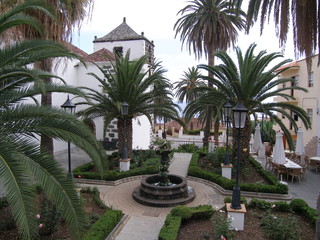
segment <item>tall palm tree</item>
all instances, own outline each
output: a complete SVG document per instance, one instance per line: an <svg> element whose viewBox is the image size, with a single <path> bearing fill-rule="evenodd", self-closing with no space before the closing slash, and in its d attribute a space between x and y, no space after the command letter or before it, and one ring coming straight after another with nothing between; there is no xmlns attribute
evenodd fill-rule
<svg viewBox="0 0 320 240"><path fill-rule="evenodd" d="M195 87L205 86L205 82L201 79L201 74L199 70L195 67L191 67L193 68L188 68L188 71L183 72L183 77L178 81L173 84L177 85L175 87L176 91L175 96L178 97L180 103L184 102L184 100L188 103L192 101L193 101L199 97L197 93L192 91Z"/></svg>
<svg viewBox="0 0 320 240"><path fill-rule="evenodd" d="M307 64L310 69L311 65L311 58L316 50L320 51L319 18L320 20L319 1L313 0L280 0L276 1L264 0L250 0L247 12L247 32L249 32L250 28L258 19L260 13L260 21L261 35L268 17L268 21L272 12L276 28L275 27L276 33L279 38L279 44L281 47L285 47L290 26L292 27L293 33L293 40L296 57L303 54L307 57ZM239 7L243 0L237 0Z"/></svg>
<svg viewBox="0 0 320 240"><path fill-rule="evenodd" d="M249 118L250 114L263 113L268 116L270 120L274 120L280 127L286 136L288 140L290 148L293 149L293 142L289 131L276 114L281 113L291 121L295 129L299 129L293 118L289 113L291 111L296 114L300 118L307 129L311 127L309 118L306 112L301 108L292 104L284 102L269 102L274 97L282 97L286 99L291 99L295 98L285 92L286 90L291 89L306 91L306 89L297 86L282 88L275 88L280 84L293 81L293 79L277 79L277 76L289 68L278 70L279 67L291 60L284 60L274 65L273 62L283 56L279 53L275 53L267 54L266 51L262 51L255 55L254 52L256 45L252 44L248 49L244 55L240 49L236 47L237 61L236 63L227 53L222 51L215 54L222 63L213 67L206 65L200 65L199 68L209 71L213 74L213 78L203 76L203 78L211 82L218 90L208 88L202 90L207 92L207 96L215 100L215 105L221 108L227 100L235 106L240 100L249 111L245 129L244 128L243 148L249 149L250 133L250 122Z"/></svg>
<svg viewBox="0 0 320 240"><path fill-rule="evenodd" d="M170 104L171 101L172 103L173 94L170 92L168 92L168 89L172 89L173 87L171 83L168 78L165 77L165 72L166 74L167 70L163 68L162 63L161 61L155 61L155 63L151 66L150 71L156 71L157 73L157 77L154 81L152 88L156 93L153 100L154 104ZM155 110L154 115L154 123L158 122L156 121L160 119L166 120L166 117L171 117L169 116L165 116L165 112L162 111L162 109L153 109ZM160 94L162 90L163 94ZM151 72L148 73L151 74Z"/></svg>
<svg viewBox="0 0 320 240"><path fill-rule="evenodd" d="M85 110L79 112L79 115L93 119L97 117L103 117L105 126L108 126L113 119L118 119L119 152L122 152L123 142L124 120L126 123L127 149L130 154L132 147L132 119L142 115L146 116L152 125L152 114L156 112L158 116L169 117L182 123L178 117L177 105L170 101L167 95L170 96L171 90L162 86L170 85L167 79L162 77L162 68L157 68L151 74L149 70L144 70L144 65L146 64L147 56L143 56L131 62L129 50L124 57L120 56L116 56L116 61L112 63L112 68L108 69L99 68L103 74L104 79L92 73L91 75L95 77L99 82L103 91L97 91L87 88L89 101L78 103L88 105ZM129 110L128 115L124 116L121 113L121 102L126 102L129 106ZM163 87L154 88L156 82ZM164 99L164 102L154 102L160 98ZM159 81L165 81L165 83L159 83Z"/></svg>
<svg viewBox="0 0 320 240"><path fill-rule="evenodd" d="M17 40L22 38L27 39L36 39L40 37L45 39L49 39L60 42L70 41L74 30L76 27L80 29L81 24L87 13L91 11L93 0L43 0L39 1L36 1L48 7L52 13L52 15L46 12L35 9L26 13L31 16L37 19L42 25L44 29L43 34L40 36L38 31L36 31L28 25L22 25L15 29L17 31L12 31L8 38L12 39L13 38ZM52 72L53 64L52 59L47 58L34 64L35 67L48 72ZM53 139L43 135L41 138L41 143L44 148L53 154ZM27 1L28 0L17 0L13 2L12 0L4 0L0 2L0 9L5 9ZM51 106L52 104L52 96L50 92L42 94L41 104ZM48 76L44 81L50 82L51 80Z"/></svg>
<svg viewBox="0 0 320 240"><path fill-rule="evenodd" d="M0 179L15 222L23 239L36 239L38 229L35 216L36 212L35 183L39 184L44 190L48 197L52 199L65 220L75 239L79 239L81 230L85 222L81 205L73 184L52 156L41 151L39 145L37 136L44 134L62 140L71 142L85 150L94 161L98 168L102 167L102 159L106 157L88 128L74 117L60 110L34 104L27 104L23 101L27 98L33 99L44 92L66 91L74 94L79 93L79 90L68 87L48 84L42 81L42 77L57 77L47 72L35 69L30 69L30 65L45 58L62 57L75 57L61 45L50 41L38 40L31 40L13 44L8 47L1 47L0 52L0 174ZM0 34L20 24L28 24L38 29L42 29L36 20L21 13L33 9L42 10L41 5L34 5L34 1L28 1L0 15Z"/></svg>
<svg viewBox="0 0 320 240"><path fill-rule="evenodd" d="M208 60L208 66L214 66L214 52L220 50L225 50L231 46L236 42L238 34L245 26L245 15L243 11L233 9L231 1L219 0L191 0L188 5L177 13L183 15L182 17L178 19L174 26L176 33L176 37L180 32L180 40L188 45L190 52L193 51L199 59L204 53ZM212 110L209 106L208 110L205 129L205 139L208 139L210 133L212 116ZM204 142L206 146L209 143Z"/></svg>
<svg viewBox="0 0 320 240"><path fill-rule="evenodd" d="M320 60L320 32L319 28L320 10L319 1L315 0L290 0L292 1L284 0L275 1L263 0L250 0L247 12L248 12L247 32L250 28L257 20L260 12L260 18L261 34L262 34L265 23L266 16L270 16L272 12L275 20L276 32L279 38L279 43L281 47L285 47L289 29L292 22L294 48L296 57L300 55L305 55L308 70L310 73L311 69L312 56L318 49L318 60ZM320 218L317 219L317 236L320 237ZM237 0L238 7L241 5L243 0ZM320 193L317 201L320 202ZM320 213L320 205L318 205L318 210Z"/></svg>

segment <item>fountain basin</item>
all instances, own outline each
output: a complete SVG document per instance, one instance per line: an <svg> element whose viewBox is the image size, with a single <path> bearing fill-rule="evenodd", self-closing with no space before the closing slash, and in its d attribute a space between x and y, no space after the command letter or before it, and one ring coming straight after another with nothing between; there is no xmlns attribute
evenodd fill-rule
<svg viewBox="0 0 320 240"><path fill-rule="evenodd" d="M168 178L173 185L167 186L160 186L155 184L160 181L160 175L152 175L141 180L141 184L139 187L135 188L133 194L133 198L138 202L144 205L150 206L163 207L169 207L177 205L186 204L190 202L195 198L195 194L192 188L187 186L187 180L181 176L175 175L168 175Z"/></svg>

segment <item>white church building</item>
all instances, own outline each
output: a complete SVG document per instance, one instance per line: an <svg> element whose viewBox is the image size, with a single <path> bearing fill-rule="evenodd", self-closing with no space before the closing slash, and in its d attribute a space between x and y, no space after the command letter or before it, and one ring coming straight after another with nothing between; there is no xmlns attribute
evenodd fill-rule
<svg viewBox="0 0 320 240"><path fill-rule="evenodd" d="M99 87L98 82L93 76L87 75L92 72L102 78L103 75L96 65L102 67L106 67L110 66L110 59L115 60L115 53L120 54L125 54L130 49L130 59L133 60L145 55L149 55L148 62L145 66L147 71L148 65L153 63L154 59L154 46L153 41L149 41L144 35L144 33L138 34L127 25L125 17L122 23L108 34L99 38L95 36L93 42L93 54L88 54L75 46L68 43L68 47L83 58L85 65L78 60L69 60L65 62L61 62L57 65L56 74L64 79L67 84L76 87L87 87L92 89L101 91L101 87ZM146 116L141 116L133 120L133 149L137 148L142 149L147 149L150 144L151 139L152 127ZM104 132L103 118L97 118L90 124L97 139L101 141L105 140L110 142L117 141L118 135L116 119L111 123ZM52 97L54 106L59 107L67 100L67 94L58 93L54 93ZM67 149L67 143L54 140L54 153ZM71 102L76 103L82 100L78 98L72 99L73 96L70 95ZM83 109L85 105L78 105L76 111Z"/></svg>

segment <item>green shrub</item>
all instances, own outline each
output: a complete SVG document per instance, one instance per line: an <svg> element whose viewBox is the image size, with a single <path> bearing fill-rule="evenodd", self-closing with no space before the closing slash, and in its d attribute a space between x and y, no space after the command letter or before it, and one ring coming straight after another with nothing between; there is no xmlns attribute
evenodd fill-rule
<svg viewBox="0 0 320 240"><path fill-rule="evenodd" d="M39 228L39 232L40 236L48 236L55 232L57 229L60 220L61 214L56 208L52 201L48 198L49 197L44 196L42 202L40 217L39 222L40 224L44 224L42 228Z"/></svg>
<svg viewBox="0 0 320 240"><path fill-rule="evenodd" d="M252 199L250 203L249 202L249 207L254 208L256 208L262 210L268 210L272 208L273 204L274 203L263 200L257 199Z"/></svg>
<svg viewBox="0 0 320 240"><path fill-rule="evenodd" d="M213 215L214 211L210 205L199 205L201 206L193 207L177 206L171 210L171 211L167 216L165 222L160 231L158 239L161 240L176 240L182 221L182 220L187 221L191 219L208 219ZM190 215L189 213L191 213L191 217Z"/></svg>
<svg viewBox="0 0 320 240"><path fill-rule="evenodd" d="M120 172L113 170L109 170L104 173L102 179L108 181L113 181L121 179L132 176L151 174L157 174L159 171L159 159L157 158L152 158L145 161L146 166L129 170L130 171ZM78 178L91 179L95 179L100 180L101 178L98 172L90 172L90 170L94 168L93 164L91 163L87 163L77 168L73 171L75 177Z"/></svg>
<svg viewBox="0 0 320 240"><path fill-rule="evenodd" d="M279 202L274 202L276 212L277 211L286 212L290 212L292 210L290 206L287 202L281 201L277 201Z"/></svg>
<svg viewBox="0 0 320 240"><path fill-rule="evenodd" d="M290 204L291 209L296 213L297 213L303 216L313 224L315 224L317 220L318 216L318 214L316 210L312 208L310 208L306 202L302 199L296 198L291 201Z"/></svg>
<svg viewBox="0 0 320 240"><path fill-rule="evenodd" d="M227 203L232 203L232 198L230 197L225 197L224 200L225 205ZM242 205L243 204L247 205L247 199L244 197L240 197L240 201Z"/></svg>
<svg viewBox="0 0 320 240"><path fill-rule="evenodd" d="M197 153L199 156L199 158L202 158L206 156L208 152L208 148L206 147L202 148L197 151Z"/></svg>
<svg viewBox="0 0 320 240"><path fill-rule="evenodd" d="M290 206L291 208L294 212L302 214L303 213L303 209L305 206L309 206L308 205L303 199L295 198L297 199L293 199L290 203Z"/></svg>
<svg viewBox="0 0 320 240"><path fill-rule="evenodd" d="M197 147L194 143L190 144L185 144L179 145L178 150L179 152L183 152L194 153L198 151L199 149L198 145Z"/></svg>
<svg viewBox="0 0 320 240"><path fill-rule="evenodd" d="M201 129L195 129L193 130L185 130L184 133L188 135L198 135L201 133L199 132L203 130Z"/></svg>
<svg viewBox="0 0 320 240"><path fill-rule="evenodd" d="M100 194L99 190L95 187L93 188L89 187L85 187L80 190L81 193L87 193L91 194L92 198L95 202L101 209L105 209L107 208L105 204L104 204L100 198Z"/></svg>
<svg viewBox="0 0 320 240"><path fill-rule="evenodd" d="M223 236L227 239L233 239L234 235L234 232L230 229L231 219L225 216L225 214L215 214L212 219L213 224L214 228L214 239L222 239L219 237Z"/></svg>
<svg viewBox="0 0 320 240"><path fill-rule="evenodd" d="M317 210L314 209L308 206L304 206L302 211L302 215L313 224L316 224L317 218L318 220L318 215Z"/></svg>
<svg viewBox="0 0 320 240"><path fill-rule="evenodd" d="M160 231L158 238L160 240L176 240L178 235L179 229L181 225L182 218L177 216L173 216L171 213L167 215L165 222Z"/></svg>
<svg viewBox="0 0 320 240"><path fill-rule="evenodd" d="M120 220L122 216L122 211L118 210L109 210L104 214L103 214L89 230L82 239L83 240L104 240L111 232L118 223Z"/></svg>
<svg viewBox="0 0 320 240"><path fill-rule="evenodd" d="M257 165L257 169L266 179L272 185L268 185L259 183L240 183L241 191L258 192L270 193L287 194L288 192L288 186L279 183L276 178L266 171L262 169L261 165ZM227 190L232 190L235 184L235 181L222 177L221 174L217 174L204 170L199 167L195 165L196 160L192 159L192 164L189 165L188 175L208 180L217 184ZM253 158L250 158L253 163L258 164ZM197 156L194 154L194 158Z"/></svg>
<svg viewBox="0 0 320 240"><path fill-rule="evenodd" d="M177 206L175 207L171 210L171 214L174 216L176 216L180 217L184 220L186 220L190 218L191 218L192 214L191 210L189 210L191 209L185 206Z"/></svg>
<svg viewBox="0 0 320 240"><path fill-rule="evenodd" d="M149 158L144 161L142 165L143 167L154 166L160 166L160 159L156 157L152 157L154 158Z"/></svg>
<svg viewBox="0 0 320 240"><path fill-rule="evenodd" d="M82 172L86 172L93 169L94 167L94 166L93 162L88 162L90 163L86 163L74 169L73 172L76 176L76 174Z"/></svg>
<svg viewBox="0 0 320 240"><path fill-rule="evenodd" d="M272 214L268 214L261 220L261 224L264 233L267 238L273 240L295 240L300 239L300 229L297 221L295 217L291 216L287 217L289 218L284 218L278 217Z"/></svg>
<svg viewBox="0 0 320 240"><path fill-rule="evenodd" d="M192 214L191 219L207 219L211 218L215 211L212 207L211 205L199 205L201 206L191 207L189 208Z"/></svg>
<svg viewBox="0 0 320 240"><path fill-rule="evenodd" d="M189 167L192 166L198 166L198 164L199 154L197 153L193 153L189 166Z"/></svg>

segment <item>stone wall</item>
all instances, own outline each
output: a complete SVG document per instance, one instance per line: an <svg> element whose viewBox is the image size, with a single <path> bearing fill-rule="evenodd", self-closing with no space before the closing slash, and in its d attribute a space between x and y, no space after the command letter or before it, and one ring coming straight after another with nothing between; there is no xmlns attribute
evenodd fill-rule
<svg viewBox="0 0 320 240"><path fill-rule="evenodd" d="M118 141L118 136L117 121L115 118L109 125L106 130L106 135L105 137L106 141L112 142L117 141Z"/></svg>

